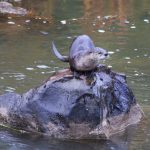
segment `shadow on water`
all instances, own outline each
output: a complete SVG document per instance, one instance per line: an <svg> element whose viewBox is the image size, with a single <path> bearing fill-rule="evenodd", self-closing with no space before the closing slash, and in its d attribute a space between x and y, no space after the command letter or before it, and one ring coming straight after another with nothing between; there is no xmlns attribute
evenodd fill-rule
<svg viewBox="0 0 150 150"><path fill-rule="evenodd" d="M76 141L60 141L43 137L31 137L28 135L17 134L7 131L1 130L0 135L0 149L91 149L140 149L146 149L150 146L149 141L150 132L149 127L150 101L149 97L150 83L150 71L149 67L150 61L150 48L149 44L150 34L150 0L129 0L125 1L121 0L117 1L107 0L76 0L63 0L23 0L19 2L13 2L14 6L19 6L25 8L30 11L29 15L23 17L7 15L0 15L0 94L13 91L22 93L40 84L56 71L68 67L68 64L59 62L53 55L50 50L50 41L55 40L57 46L63 54L68 54L68 49L74 37L80 34L87 34L91 36L96 45L109 50L110 58L105 63L118 72L123 72L127 75L128 83L133 90L138 101L143 105L148 105L144 109L147 119L140 123L139 127L135 129L135 133L131 136L134 127L129 128L126 132L110 140Z"/></svg>

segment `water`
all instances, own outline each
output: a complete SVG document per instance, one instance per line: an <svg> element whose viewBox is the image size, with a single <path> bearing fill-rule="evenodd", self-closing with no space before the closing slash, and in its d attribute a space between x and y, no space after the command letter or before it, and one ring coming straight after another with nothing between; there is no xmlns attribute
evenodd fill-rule
<svg viewBox="0 0 150 150"><path fill-rule="evenodd" d="M143 150L149 149L150 143L150 131L149 127L150 121L150 66L150 46L149 42L150 36L150 0L130 0L126 1L120 0L116 1L108 0L42 0L23 0L20 2L14 2L14 6L20 6L30 11L30 14L26 17L22 17L0 16L0 94L14 91L18 93L23 93L34 87L39 85L56 71L68 67L68 64L62 63L56 59L51 52L50 47L50 42L54 39L57 46L63 54L67 54L71 42L74 37L80 34L88 34L94 40L95 44L110 51L110 58L105 63L110 66L114 70L118 72L126 73L129 86L131 87L138 101L143 107L146 117L137 127L135 126L128 129L123 133L109 140L79 141L61 141L39 136L24 135L3 129L0 130L0 149L33 149L37 150L56 149L104 149L133 149L145 149Z"/></svg>

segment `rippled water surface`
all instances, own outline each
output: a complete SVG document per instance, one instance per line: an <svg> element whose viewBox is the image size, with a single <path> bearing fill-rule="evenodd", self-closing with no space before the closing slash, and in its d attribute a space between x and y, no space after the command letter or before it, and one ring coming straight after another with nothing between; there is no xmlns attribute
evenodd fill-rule
<svg viewBox="0 0 150 150"><path fill-rule="evenodd" d="M51 40L55 40L57 46L63 54L67 54L70 45L73 38L81 34L89 34L97 46L102 47L108 50L110 54L110 58L105 63L111 67L114 71L126 73L127 77L128 83L132 89L138 101L143 107L146 117L138 126L129 128L126 132L114 137L110 140L86 141L60 141L44 137L24 135L0 129L0 149L37 149L35 150L60 149L67 150L78 149L94 150L101 149L108 149L112 150L117 149L128 149L135 150L140 149L148 150L150 146L150 130L149 126L150 122L150 44L150 0L144 0L77 0L23 0L19 2L13 2L14 6L19 6L28 9L30 14L25 17L6 15L0 15L0 94L7 92L14 92L23 93L43 82L46 79L56 71L68 67L68 64L62 63L55 58L51 52L50 47Z"/></svg>

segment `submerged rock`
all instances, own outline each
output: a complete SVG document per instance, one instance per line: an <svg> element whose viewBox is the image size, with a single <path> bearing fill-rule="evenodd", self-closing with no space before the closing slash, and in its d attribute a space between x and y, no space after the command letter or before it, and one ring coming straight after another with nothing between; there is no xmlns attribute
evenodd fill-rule
<svg viewBox="0 0 150 150"><path fill-rule="evenodd" d="M19 15L23 15L23 16L27 14L28 13L26 9L19 7L14 7L11 3L5 2L0 2L0 13L5 14L10 14Z"/></svg>
<svg viewBox="0 0 150 150"><path fill-rule="evenodd" d="M29 91L21 95L15 93L5 94L0 97L0 120L1 124L13 128L30 132L36 132L58 138L73 138L77 139L82 138L95 138L108 137L116 133L125 129L128 125L133 124L139 122L142 116L141 110L131 90L128 86L126 80L126 76L122 74L116 73L104 66L100 66L97 71L87 74L85 73L73 75L69 69L63 70L57 73L51 77L40 86Z"/></svg>

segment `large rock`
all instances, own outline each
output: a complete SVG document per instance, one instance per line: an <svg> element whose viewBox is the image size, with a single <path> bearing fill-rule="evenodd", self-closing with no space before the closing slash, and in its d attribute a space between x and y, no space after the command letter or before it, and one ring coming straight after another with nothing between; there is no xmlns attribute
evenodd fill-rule
<svg viewBox="0 0 150 150"><path fill-rule="evenodd" d="M51 77L40 86L36 88L32 89L25 94L19 95L15 93L5 94L0 97L0 121L2 125L11 127L19 130L23 130L29 132L36 132L44 134L58 138L95 138L108 137L124 129L129 125L139 122L142 116L141 110L131 90L127 84L125 75L114 72L104 66L100 66L98 70L91 73L82 73L73 75L71 71L68 69L60 71Z"/></svg>
<svg viewBox="0 0 150 150"><path fill-rule="evenodd" d="M26 9L19 7L14 7L11 3L5 2L0 2L0 13L5 14L11 14L24 16L25 15L28 13Z"/></svg>

